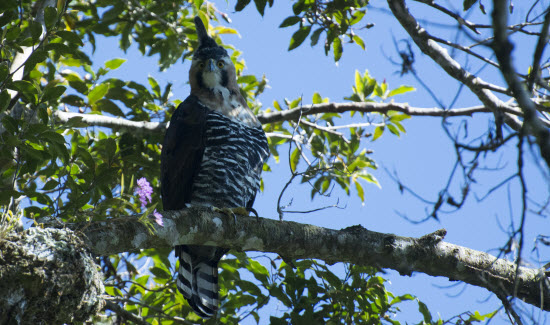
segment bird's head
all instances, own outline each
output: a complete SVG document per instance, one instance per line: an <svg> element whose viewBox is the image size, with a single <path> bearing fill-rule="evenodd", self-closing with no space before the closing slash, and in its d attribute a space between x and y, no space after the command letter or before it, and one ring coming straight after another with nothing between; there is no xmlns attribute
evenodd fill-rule
<svg viewBox="0 0 550 325"><path fill-rule="evenodd" d="M199 17L195 17L195 23L200 45L194 53L189 77L192 91L206 88L210 89L221 88L230 88L229 85L236 86L236 72L233 63L226 50L215 42L207 33L203 23Z"/></svg>

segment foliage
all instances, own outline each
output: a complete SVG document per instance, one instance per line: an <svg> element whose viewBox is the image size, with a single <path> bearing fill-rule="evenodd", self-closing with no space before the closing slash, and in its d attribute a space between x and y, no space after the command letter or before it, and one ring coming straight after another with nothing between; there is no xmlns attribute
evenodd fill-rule
<svg viewBox="0 0 550 325"><path fill-rule="evenodd" d="M298 29L294 33L291 38L288 50L293 50L302 44L309 35L312 47L317 45L323 32L325 36L324 49L327 55L332 47L334 60L339 61L342 56L343 50L343 43L346 39L351 43L357 43L364 51L365 45L364 40L353 32L365 16L368 0L338 0L332 1L298 0L292 6L294 16L290 16L284 19L279 27L283 28L298 25ZM263 15L266 2L265 0L254 0L259 13ZM237 11L244 9L251 0L238 0L235 9ZM367 24L364 28L371 28L372 24Z"/></svg>
<svg viewBox="0 0 550 325"><path fill-rule="evenodd" d="M150 210L160 206L158 179L161 135L127 130L89 127L80 117L74 117L67 123L59 123L54 114L57 110L118 117L137 122L146 121L167 122L183 97L172 98L172 84L162 85L151 76L147 84L110 77L110 72L124 67L124 58L114 58L102 64L93 63L93 52L100 49L102 37L117 37L121 49L127 51L133 46L145 56L158 56L160 69L167 69L179 60L188 58L197 44L192 18L197 14L206 22L217 21L218 12L213 4L201 1L108 0L60 2L58 6L44 9L44 26L32 12L38 2L9 0L0 2L0 48L2 61L0 65L0 203L4 216L13 216L16 208L34 222L83 222L112 219L139 213L142 205L133 190L138 178L148 178L153 188ZM415 298L410 295L396 297L384 288L385 280L372 268L344 265L345 277L337 277L332 267L315 260L285 262L268 256L269 262L262 264L242 253L235 252L221 263L221 305L220 323L236 323L247 317L266 322L261 310L276 303L284 306L280 314L271 316L269 321L274 324L349 323L377 324L383 322L400 324L392 314L399 313L398 304ZM382 136L385 129L396 135L406 132L401 122L409 116L395 112L383 113L361 114L371 125L352 127L345 133L326 131L340 121L354 116L332 113L304 117L300 122L276 122L265 125L265 131L288 137L269 137L270 150L275 160L279 161L279 150L288 148L292 135L299 134L304 141L297 143L290 156L291 169L296 173L300 164L305 165L301 180L312 184L312 199L317 194L326 194L336 183L350 195L354 186L358 196L364 201L364 190L359 180L379 184L369 171L377 167L364 145L364 139L372 135L368 131L374 127L373 140ZM170 250L151 249L136 253L127 253L101 258L101 266L105 275L106 293L128 311L152 323L174 324L182 318L192 321L201 322L177 291L173 281L174 266L168 258ZM321 2L301 0L293 4L294 16L285 19L280 27L298 26L298 31L292 36L289 49L297 48L309 35L313 46L324 32L326 54L332 46L335 60L341 59L345 37L364 48L364 43L352 30L365 16L367 1L352 0ZM302 99L284 100L285 109L279 102L273 102L273 108L263 108L258 99L267 85L267 78L242 74L245 65L240 52L228 45L232 52L242 93L255 113L294 109L301 105ZM382 101L413 89L405 85L389 91L386 82L379 83L366 72L362 75L357 71L352 95L347 100L355 102ZM33 52L24 63L24 77L17 79L9 64L28 49ZM209 30L220 44L219 34L237 32L229 27L213 27L209 23ZM425 306L418 301L425 323L441 324L440 320L433 322ZM98 322L125 316L110 312L94 320ZM254 0L258 11L263 14L267 0ZM312 104L328 103L327 99L315 93ZM250 1L237 1L237 10L244 8Z"/></svg>

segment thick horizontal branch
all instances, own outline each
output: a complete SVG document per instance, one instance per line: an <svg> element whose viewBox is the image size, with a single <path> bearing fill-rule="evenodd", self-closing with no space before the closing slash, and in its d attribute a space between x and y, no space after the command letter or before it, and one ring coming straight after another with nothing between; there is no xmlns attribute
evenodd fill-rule
<svg viewBox="0 0 550 325"><path fill-rule="evenodd" d="M258 118L262 124L266 124L292 120L297 120L300 116L304 116L322 113L343 113L351 111L369 113L386 113L390 111L398 111L413 116L449 117L458 116L471 116L475 113L482 113L491 112L488 108L481 106L444 110L437 108L421 108L411 107L407 104L397 103L383 103L363 102L361 103L327 103L301 106L293 109L260 114ZM123 129L147 133L155 133L162 134L167 127L167 123L140 121L131 121L118 117L114 117L92 114L86 114L67 112L57 110L52 113L54 119L59 123L66 123L71 119L76 118L81 122L88 126L97 126L106 127L118 130ZM520 114L520 111L512 108L507 108L506 112L513 114Z"/></svg>
<svg viewBox="0 0 550 325"><path fill-rule="evenodd" d="M178 244L211 245L246 251L274 252L288 259L313 258L323 260L328 263L343 262L393 269L404 275L410 275L414 272L420 272L428 275L446 277L452 281L458 280L473 285L483 287L499 295L515 296L535 306L550 310L550 294L548 279L543 270L520 267L506 260L497 258L489 254L441 241L445 233L444 229L420 238L404 237L370 231L360 226L355 226L339 230L329 229L301 223L251 217L229 217L206 208L192 208L179 211L166 211L162 213L164 217L164 227L156 226L156 232L152 235L136 218L123 218L87 224L80 229L86 237L85 241L95 254L106 255L155 247L172 247ZM73 225L72 229L78 229L79 225Z"/></svg>

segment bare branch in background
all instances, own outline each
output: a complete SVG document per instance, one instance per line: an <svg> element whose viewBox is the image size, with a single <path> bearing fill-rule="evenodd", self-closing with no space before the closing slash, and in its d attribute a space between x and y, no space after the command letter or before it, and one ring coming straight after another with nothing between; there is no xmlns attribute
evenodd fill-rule
<svg viewBox="0 0 550 325"><path fill-rule="evenodd" d="M504 114L504 122L515 130L519 130L522 125L521 121L508 113L503 113L503 108L508 106L485 87L488 83L462 68L460 64L449 55L447 51L430 38L433 37L423 28L419 25L415 18L410 13L403 0L388 0L389 7L394 15L423 53L427 55L438 64L450 76L467 86L476 97L488 108L495 114Z"/></svg>
<svg viewBox="0 0 550 325"><path fill-rule="evenodd" d="M501 67L500 69L517 102L524 113L525 130L535 137L542 156L545 160L548 167L550 167L550 131L545 126L539 118L535 104L531 99L524 84L517 78L515 70L512 63L511 54L513 45L508 38L506 31L508 17L507 8L508 1L504 0L494 0L494 9L492 15L495 39L492 46Z"/></svg>

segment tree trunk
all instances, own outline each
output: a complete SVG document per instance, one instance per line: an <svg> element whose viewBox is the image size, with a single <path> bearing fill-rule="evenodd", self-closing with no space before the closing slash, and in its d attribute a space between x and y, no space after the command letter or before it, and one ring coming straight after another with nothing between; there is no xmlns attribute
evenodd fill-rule
<svg viewBox="0 0 550 325"><path fill-rule="evenodd" d="M104 291L103 280L97 265L81 239L68 229L53 229L32 228L19 233L11 233L0 239L0 324L60 324L78 321L85 321L100 311L104 303L102 296Z"/></svg>

